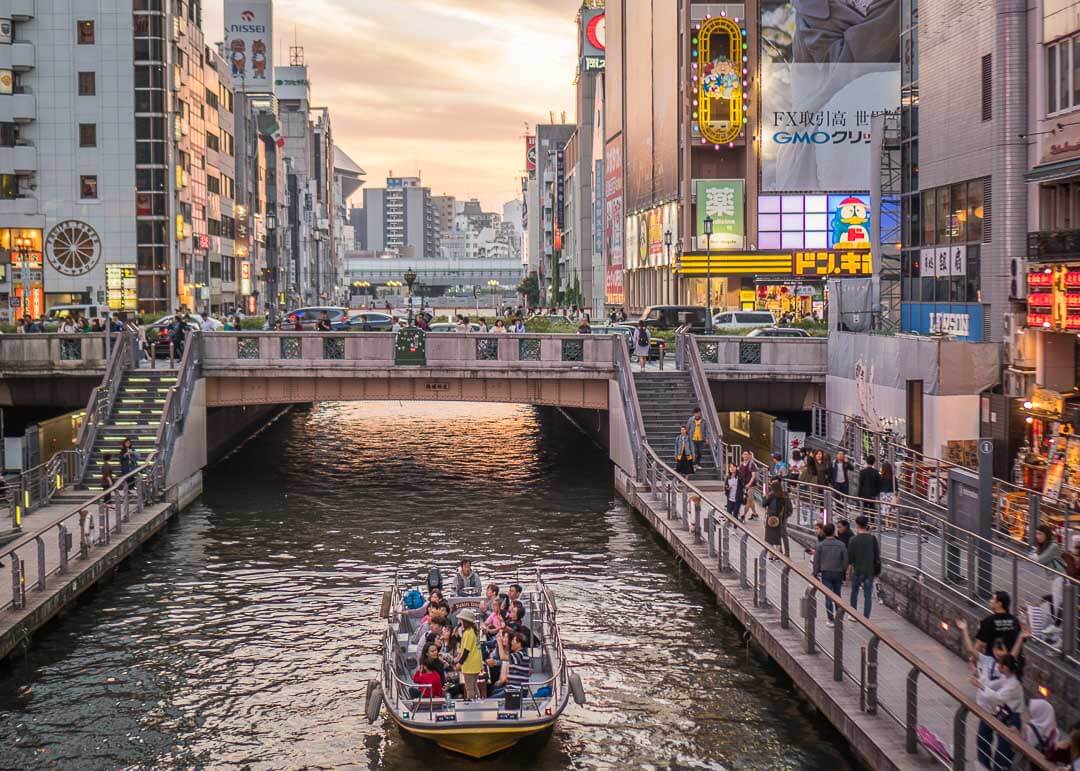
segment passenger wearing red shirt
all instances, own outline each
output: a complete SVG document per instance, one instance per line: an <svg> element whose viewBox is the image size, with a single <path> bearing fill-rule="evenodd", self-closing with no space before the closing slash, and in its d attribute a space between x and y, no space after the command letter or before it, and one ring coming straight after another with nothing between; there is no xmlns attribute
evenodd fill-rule
<svg viewBox="0 0 1080 771"><path fill-rule="evenodd" d="M442 698L444 694L442 683L440 675L429 668L426 662L422 660L418 670L413 676L413 681L418 684L426 684L432 686L429 688L421 688L421 699L430 696L434 698Z"/></svg>

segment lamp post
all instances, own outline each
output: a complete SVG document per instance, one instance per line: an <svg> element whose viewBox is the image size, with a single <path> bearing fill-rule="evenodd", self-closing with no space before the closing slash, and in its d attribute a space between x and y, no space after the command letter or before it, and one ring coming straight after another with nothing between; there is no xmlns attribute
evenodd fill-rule
<svg viewBox="0 0 1080 771"><path fill-rule="evenodd" d="M500 286L500 282L495 279L489 279L487 284L492 294L492 301L493 311L497 317L498 314L495 308L495 295L497 290Z"/></svg>
<svg viewBox="0 0 1080 771"><path fill-rule="evenodd" d="M417 276L414 270L410 267L405 273L403 277L409 293L408 298L408 326L411 327L414 325L413 298L413 286L416 282Z"/></svg>
<svg viewBox="0 0 1080 771"><path fill-rule="evenodd" d="M352 282L353 287L358 290L357 294L361 296L361 297L366 294L366 290L371 286L370 282L363 280L357 280Z"/></svg>
<svg viewBox="0 0 1080 771"><path fill-rule="evenodd" d="M713 221L711 216L706 216L703 223L706 240L707 262L707 310L708 318L706 324L711 328L713 315L711 288L711 237L713 229Z"/></svg>

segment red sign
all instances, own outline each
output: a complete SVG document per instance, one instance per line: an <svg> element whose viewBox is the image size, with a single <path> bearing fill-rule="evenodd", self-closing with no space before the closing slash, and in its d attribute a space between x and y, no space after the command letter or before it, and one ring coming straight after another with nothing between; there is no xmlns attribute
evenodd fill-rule
<svg viewBox="0 0 1080 771"><path fill-rule="evenodd" d="M585 32L587 40L593 47L602 51L606 50L605 20L606 14L601 13L588 21Z"/></svg>
<svg viewBox="0 0 1080 771"><path fill-rule="evenodd" d="M1053 277L1052 273L1048 273L1041 271L1033 271L1028 273L1028 287L1051 287L1053 284Z"/></svg>
<svg viewBox="0 0 1080 771"><path fill-rule="evenodd" d="M1064 286L1071 288L1080 288L1080 271L1071 270L1064 273Z"/></svg>
<svg viewBox="0 0 1080 771"><path fill-rule="evenodd" d="M526 146L526 171L530 173L530 175L535 173L536 169L536 136L525 136Z"/></svg>
<svg viewBox="0 0 1080 771"><path fill-rule="evenodd" d="M1028 307L1052 308L1054 304L1054 294L1045 292L1030 292L1028 298Z"/></svg>
<svg viewBox="0 0 1080 771"><path fill-rule="evenodd" d="M604 190L603 243L606 260L605 291L607 304L622 305L624 301L624 239L625 229L623 205L623 169L622 136L606 144L604 161Z"/></svg>
<svg viewBox="0 0 1080 771"><path fill-rule="evenodd" d="M1049 313L1042 313L1029 309L1027 316L1027 326L1031 328L1039 328L1052 326L1053 322L1053 316Z"/></svg>

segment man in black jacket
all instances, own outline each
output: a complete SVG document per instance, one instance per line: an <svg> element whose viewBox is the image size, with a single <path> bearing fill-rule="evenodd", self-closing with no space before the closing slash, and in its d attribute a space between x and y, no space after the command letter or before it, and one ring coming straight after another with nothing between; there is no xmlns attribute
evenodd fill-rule
<svg viewBox="0 0 1080 771"><path fill-rule="evenodd" d="M847 460L845 451L839 450L832 465L832 487L837 491L845 495L849 493L850 478L855 469L849 460Z"/></svg>
<svg viewBox="0 0 1080 771"><path fill-rule="evenodd" d="M858 497L862 499L861 505L864 511L871 513L876 510L876 503L881 493L881 476L875 465L876 459L873 455L866 457L866 465L860 472L858 483Z"/></svg>

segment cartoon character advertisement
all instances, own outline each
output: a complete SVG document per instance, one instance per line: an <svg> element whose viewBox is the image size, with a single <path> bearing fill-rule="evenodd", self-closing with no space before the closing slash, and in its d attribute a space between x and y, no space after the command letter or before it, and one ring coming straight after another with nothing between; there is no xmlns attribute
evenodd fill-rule
<svg viewBox="0 0 1080 771"><path fill-rule="evenodd" d="M831 247L837 249L871 249L869 196L846 196L838 202L830 201L832 212L830 242ZM830 196L833 200L840 196Z"/></svg>
<svg viewBox="0 0 1080 771"><path fill-rule="evenodd" d="M224 15L227 54L238 91L267 92L273 89L271 74L273 70L272 61L273 17L271 0L225 0Z"/></svg>

